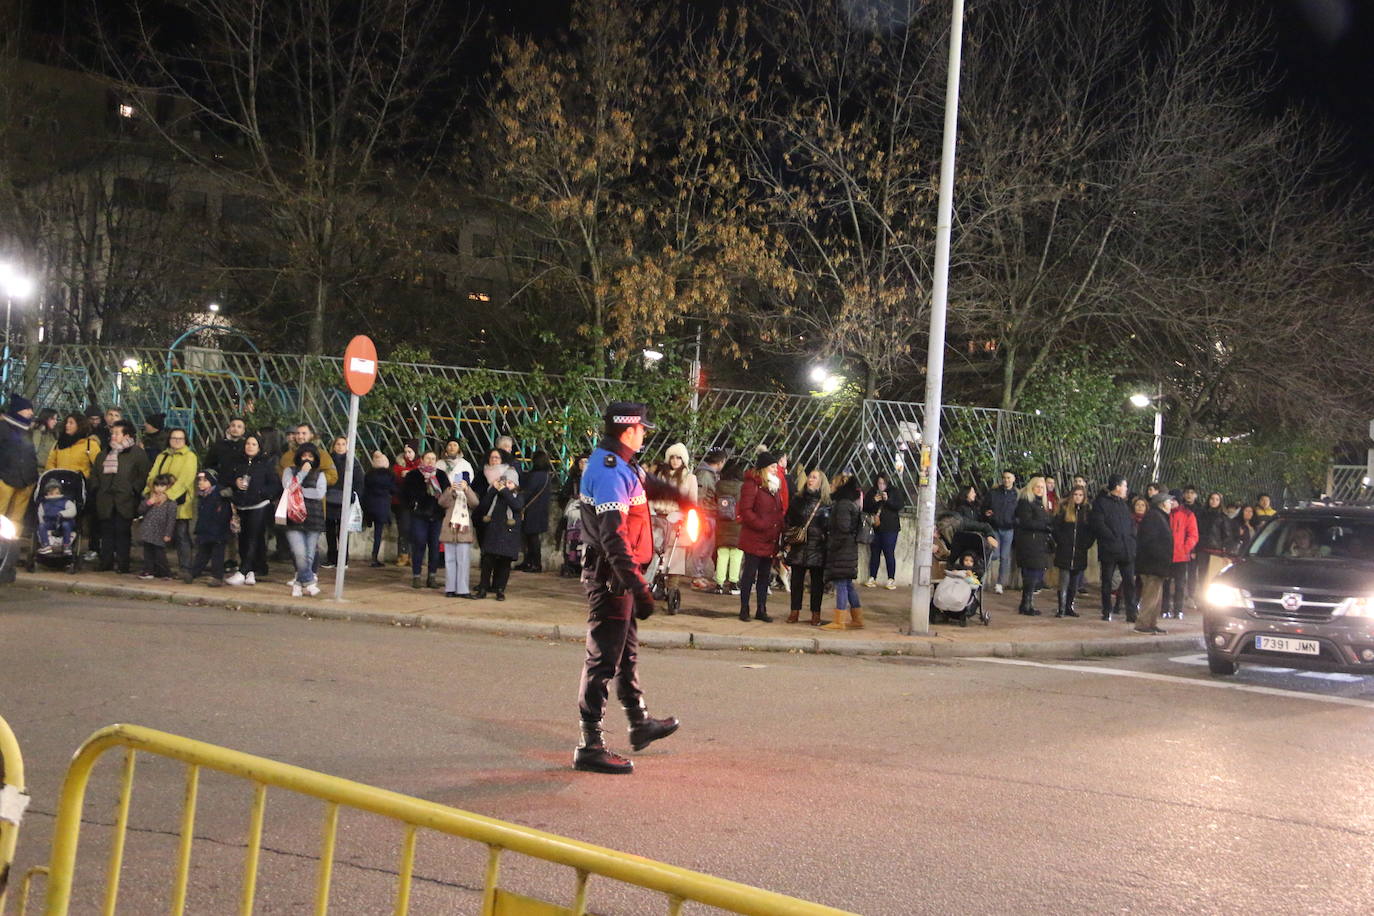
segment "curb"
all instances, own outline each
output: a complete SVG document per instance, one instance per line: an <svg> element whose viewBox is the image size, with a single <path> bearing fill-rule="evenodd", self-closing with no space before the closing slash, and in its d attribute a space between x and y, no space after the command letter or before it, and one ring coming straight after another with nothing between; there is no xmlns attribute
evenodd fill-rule
<svg viewBox="0 0 1374 916"><path fill-rule="evenodd" d="M898 640L842 640L822 637L808 638L752 636L653 630L640 630L639 645L651 648L788 652L850 656L906 656L924 658L1002 657L1007 658L1096 658L1203 649L1202 635L1153 638L1127 636L1090 640L960 643L906 639ZM305 606L276 601L213 595L156 592L140 587L74 581L67 585L20 579L12 587L147 601L164 601L184 607L218 607L251 613L284 615L400 627L414 627L441 631L583 643L586 627L580 623L572 626L511 620L454 618L445 615L392 613L324 604Z"/></svg>

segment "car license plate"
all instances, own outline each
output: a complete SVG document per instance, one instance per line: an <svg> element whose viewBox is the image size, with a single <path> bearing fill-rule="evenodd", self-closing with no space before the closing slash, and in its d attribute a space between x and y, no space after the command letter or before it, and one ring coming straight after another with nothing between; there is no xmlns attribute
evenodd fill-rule
<svg viewBox="0 0 1374 916"><path fill-rule="evenodd" d="M1259 635L1255 636L1255 645L1257 650L1313 655L1320 655L1320 644L1315 640L1299 639Z"/></svg>

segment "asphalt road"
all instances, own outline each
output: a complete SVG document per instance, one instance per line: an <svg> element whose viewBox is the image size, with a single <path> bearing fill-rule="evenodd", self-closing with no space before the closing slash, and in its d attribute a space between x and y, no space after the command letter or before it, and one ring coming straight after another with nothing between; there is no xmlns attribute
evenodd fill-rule
<svg viewBox="0 0 1374 916"><path fill-rule="evenodd" d="M19 870L46 858L61 773L73 749L97 727L118 721L149 725L867 914L1056 912L1363 913L1374 907L1374 683L1251 670L1218 683L1195 658L1148 657L1055 664L855 658L689 650L645 651L640 662L652 712L682 717L681 732L639 756L630 778L574 773L568 765L575 736L579 647L174 606L0 590L0 709L24 744L33 802L20 843ZM182 772L171 765L141 757L119 903L122 913L165 911L180 808ZM228 778L203 777L188 912L229 913L236 907L250 792ZM322 807L272 793L259 884L259 913L301 913L313 892ZM339 913L389 913L401 833L378 818L345 814L342 823L331 905ZM482 851L446 837L422 836L412 913L474 913ZM99 770L87 807L75 913L96 911L117 761L111 757ZM594 883L591 909L606 916L667 911L645 895ZM513 863L505 872L526 892L569 894L569 874L533 863ZM623 721L618 710L607 720L623 750Z"/></svg>

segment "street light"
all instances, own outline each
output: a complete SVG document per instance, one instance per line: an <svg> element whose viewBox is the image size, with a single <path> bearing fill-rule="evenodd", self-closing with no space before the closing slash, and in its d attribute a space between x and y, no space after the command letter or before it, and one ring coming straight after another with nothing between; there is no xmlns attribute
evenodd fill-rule
<svg viewBox="0 0 1374 916"><path fill-rule="evenodd" d="M826 381L830 374L828 370L823 366L817 365L811 369L809 378L816 384L822 384Z"/></svg>
<svg viewBox="0 0 1374 916"><path fill-rule="evenodd" d="M208 308L209 312L214 313L218 313L220 310L220 305L214 302L208 303Z"/></svg>
<svg viewBox="0 0 1374 916"><path fill-rule="evenodd" d="M1160 385L1154 397L1140 392L1130 395L1129 402L1134 406L1142 409L1153 405L1155 409L1153 432L1153 480L1158 482L1161 478L1163 417L1162 410L1163 393Z"/></svg>
<svg viewBox="0 0 1374 916"><path fill-rule="evenodd" d="M651 363L656 363L664 358L664 353L655 349L644 349L642 352L645 360Z"/></svg>
<svg viewBox="0 0 1374 916"><path fill-rule="evenodd" d="M11 312L14 299L24 300L33 294L35 285L32 279L20 273L12 264L0 263L0 283L6 298L6 310L3 361L3 373L0 377L0 386L7 387L11 368Z"/></svg>

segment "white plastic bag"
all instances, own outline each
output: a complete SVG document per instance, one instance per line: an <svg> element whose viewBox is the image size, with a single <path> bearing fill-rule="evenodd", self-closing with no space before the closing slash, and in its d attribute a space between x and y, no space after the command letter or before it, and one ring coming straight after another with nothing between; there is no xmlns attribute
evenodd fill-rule
<svg viewBox="0 0 1374 916"><path fill-rule="evenodd" d="M347 529L351 533L359 533L363 531L363 512L357 494L353 493L351 498Z"/></svg>

